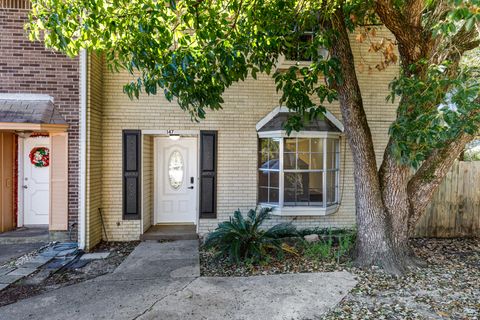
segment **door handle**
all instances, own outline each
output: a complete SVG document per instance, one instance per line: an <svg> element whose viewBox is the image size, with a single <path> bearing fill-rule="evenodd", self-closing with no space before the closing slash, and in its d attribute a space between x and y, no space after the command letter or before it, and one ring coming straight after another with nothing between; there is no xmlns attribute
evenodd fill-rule
<svg viewBox="0 0 480 320"><path fill-rule="evenodd" d="M28 186L26 185L21 186L25 189L28 189Z"/></svg>
<svg viewBox="0 0 480 320"><path fill-rule="evenodd" d="M189 189L194 189L194 186L190 186L190 187L187 188Z"/></svg>

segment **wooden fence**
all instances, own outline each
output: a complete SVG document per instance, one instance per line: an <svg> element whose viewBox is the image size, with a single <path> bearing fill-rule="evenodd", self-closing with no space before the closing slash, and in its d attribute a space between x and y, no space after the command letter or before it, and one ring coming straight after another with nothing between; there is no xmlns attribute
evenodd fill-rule
<svg viewBox="0 0 480 320"><path fill-rule="evenodd" d="M416 237L438 237L442 238L461 237L480 237L480 161L464 162L466 161L456 161L451 170L447 175L435 194L431 203L424 214L419 221L416 227Z"/></svg>

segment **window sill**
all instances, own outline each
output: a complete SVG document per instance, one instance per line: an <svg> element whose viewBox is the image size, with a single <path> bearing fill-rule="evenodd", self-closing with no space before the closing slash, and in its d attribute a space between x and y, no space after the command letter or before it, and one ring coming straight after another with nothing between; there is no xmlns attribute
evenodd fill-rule
<svg viewBox="0 0 480 320"><path fill-rule="evenodd" d="M277 66L277 69L282 70L287 70L291 67L295 66L301 68L305 67L309 67L312 63L312 61L304 60L297 61L293 60L283 60L279 62Z"/></svg>
<svg viewBox="0 0 480 320"><path fill-rule="evenodd" d="M270 215L281 216L326 216L337 212L339 208L338 204L333 205L326 208L312 207L301 206L293 207L280 207L272 205L264 204L260 204L260 207L269 207L273 209Z"/></svg>

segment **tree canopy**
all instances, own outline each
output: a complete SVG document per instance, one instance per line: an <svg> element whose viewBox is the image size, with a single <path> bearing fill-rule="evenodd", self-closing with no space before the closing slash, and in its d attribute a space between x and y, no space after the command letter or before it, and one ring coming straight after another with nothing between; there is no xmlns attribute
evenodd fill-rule
<svg viewBox="0 0 480 320"><path fill-rule="evenodd" d="M249 75L255 78L258 72L271 73L282 93L281 103L297 113L287 124L287 130L299 130L304 122L316 117L324 111L324 102L336 100L336 92L332 84L342 80L337 61L326 53L324 57L318 47L330 48L336 32L328 27L330 16L342 6L348 30L380 21L375 14L375 1L230 0L226 1L208 0L34 0L28 28L33 39L44 39L46 46L62 51L71 56L78 55L81 49L103 52L110 68L114 70L125 69L133 75L138 75L137 80L125 85L124 90L130 97L139 97L140 93L155 94L162 91L168 100L177 99L181 108L189 112L194 120L205 118L205 109L219 110L223 104L222 93L235 82L246 79ZM392 94L388 97L393 101L395 96L411 96L410 103L399 109L399 116L389 132L397 138L393 148L399 159L417 166L435 147L465 130L471 133L478 129L479 115L472 116L472 111L480 108L476 100L479 90L478 77L472 77L472 71L478 69L478 64L467 66L452 62L450 56L459 44L454 40L478 28L480 13L477 0L463 1L430 1L424 3L423 23L435 37L437 47L445 52L444 56L440 53L432 59L424 59L402 66L407 69L423 68L428 70L420 76L414 72L401 73L391 84ZM309 66L293 66L286 72L274 72L279 58L300 43L312 58ZM303 44L298 40L307 29L313 32L313 41ZM401 13L406 1L394 1L391 5Z"/></svg>
<svg viewBox="0 0 480 320"><path fill-rule="evenodd" d="M82 49L101 52L112 71L127 70L137 79L124 85L124 91L132 98L162 92L169 101L174 100L197 121L204 118L207 109L221 110L224 91L234 83L264 72L272 76L281 95L280 102L295 113L285 124L286 131L301 129L304 123L322 115L327 104L335 100L339 101L346 134L353 156L355 173L357 224L359 231L358 251L366 264L396 265L403 269L397 257L408 255L408 230L415 223L456 157L479 129L480 119L479 49L480 41L480 0L162 0L32 0L33 6L27 26L32 40L44 40L45 45L75 57ZM381 24L394 35L394 39L370 43L371 51L380 52L382 57L375 69L381 70L394 63L400 63L400 71L390 84L391 93L385 99L398 104L396 119L390 126L390 138L380 170L377 169L372 139L355 70L349 34L359 32L355 41L369 41L369 35ZM291 52L292 48L299 48L311 58L310 63L293 65L287 70L278 70L276 66L281 57ZM311 42L300 41L307 30L312 35Z"/></svg>

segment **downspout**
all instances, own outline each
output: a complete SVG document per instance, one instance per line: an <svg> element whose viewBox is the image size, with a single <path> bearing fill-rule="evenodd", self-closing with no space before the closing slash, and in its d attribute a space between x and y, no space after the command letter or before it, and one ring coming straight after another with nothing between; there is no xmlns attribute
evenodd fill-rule
<svg viewBox="0 0 480 320"><path fill-rule="evenodd" d="M78 223L79 239L79 249L85 249L86 245L86 172L87 150L87 71L87 50L82 50L80 54L80 99L79 122L79 200Z"/></svg>

